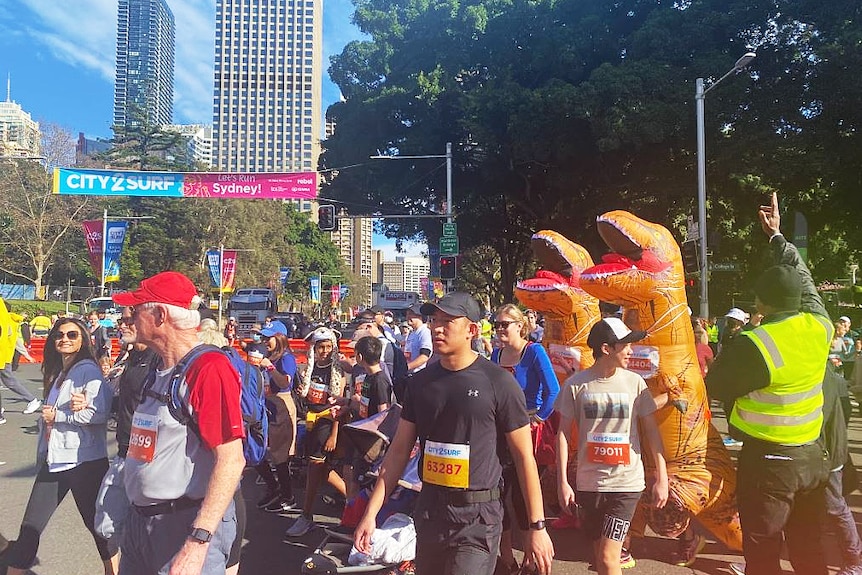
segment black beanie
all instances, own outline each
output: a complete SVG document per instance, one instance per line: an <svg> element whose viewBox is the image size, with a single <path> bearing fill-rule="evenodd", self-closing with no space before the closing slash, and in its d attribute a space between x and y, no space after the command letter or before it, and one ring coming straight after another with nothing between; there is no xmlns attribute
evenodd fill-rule
<svg viewBox="0 0 862 575"><path fill-rule="evenodd" d="M784 264L780 264L767 269L758 279L754 288L754 292L761 302L774 308L778 311L797 311L801 308L802 281L800 275L794 267Z"/></svg>

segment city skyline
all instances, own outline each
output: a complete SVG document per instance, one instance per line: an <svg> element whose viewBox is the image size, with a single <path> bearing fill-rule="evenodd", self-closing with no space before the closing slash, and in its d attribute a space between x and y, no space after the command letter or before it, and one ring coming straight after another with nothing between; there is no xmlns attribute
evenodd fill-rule
<svg viewBox="0 0 862 575"><path fill-rule="evenodd" d="M47 2L40 0L10 0L0 3L0 53L5 54L0 66L0 76L11 79L12 100L21 105L37 122L57 124L75 135L81 131L91 138L110 138L113 113L118 0L77 0L73 3ZM174 124L212 124L216 10L216 0L167 0L176 22L176 48L174 82ZM340 92L328 77L329 56L340 52L349 41L362 38L360 31L349 21L355 8L349 0L326 0L323 11L323 41L322 116L329 105L339 100Z"/></svg>

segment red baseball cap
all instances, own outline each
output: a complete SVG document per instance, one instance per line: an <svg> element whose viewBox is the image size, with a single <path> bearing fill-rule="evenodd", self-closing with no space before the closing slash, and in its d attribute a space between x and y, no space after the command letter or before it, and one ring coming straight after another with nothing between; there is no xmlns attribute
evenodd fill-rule
<svg viewBox="0 0 862 575"><path fill-rule="evenodd" d="M187 309L197 309L200 303L196 286L184 275L178 272L166 271L155 275L149 278L142 280L138 290L113 294L111 299L116 303L123 306L132 306L147 303L160 303L172 305Z"/></svg>

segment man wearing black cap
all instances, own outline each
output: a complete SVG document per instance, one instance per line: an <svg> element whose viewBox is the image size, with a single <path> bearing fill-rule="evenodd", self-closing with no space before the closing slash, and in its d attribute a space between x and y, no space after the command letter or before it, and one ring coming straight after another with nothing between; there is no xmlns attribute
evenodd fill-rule
<svg viewBox="0 0 862 575"><path fill-rule="evenodd" d="M770 206L760 206L759 218L777 265L765 270L754 287L757 310L764 316L760 327L745 331L723 350L711 367L706 380L709 395L724 402L732 438L744 441L738 464L737 493L747 571L759 575L777 575L781 573L780 560L782 541L786 537L791 561L796 573L808 575L826 575L827 569L820 542L821 514L825 507L824 486L828 471L825 453L819 440L823 421L823 399L822 386L833 328L808 269L794 246L781 235L777 196L773 193Z"/></svg>
<svg viewBox="0 0 862 575"><path fill-rule="evenodd" d="M354 533L355 546L362 552L368 552L377 514L386 498L395 487L407 463L416 439L420 441L421 456L419 465L423 486L414 514L417 534L416 563L417 573L429 575L490 575L494 570L499 547L503 513L500 492L502 468L499 453L508 447L522 484L530 525L525 542L525 560L536 565L540 574L550 573L554 547L545 529L542 498L532 447L529 422L521 389L510 373L472 352L471 342L477 335L481 309L477 301L465 293L451 293L436 303L424 303L419 312L430 316L434 353L440 359L414 375L409 381L401 420L364 515Z"/></svg>
<svg viewBox="0 0 862 575"><path fill-rule="evenodd" d="M595 357L595 364L588 369L574 374L567 380L556 401L555 408L561 415L557 449L558 476L557 481L559 503L564 512L571 513L575 508L576 498L568 479L568 459L573 423L577 431L577 501L585 515L584 529L594 545L596 568L600 575L613 575L635 565L635 561L623 546L637 505L646 486L644 469L641 457L643 451L639 433L642 428L653 456L656 475L651 491L650 503L660 509L667 503L669 485L661 438L654 417L656 402L642 377L626 369L632 353L631 344L645 337L647 333L631 331L618 317L607 317L596 323L591 329L587 342Z"/></svg>

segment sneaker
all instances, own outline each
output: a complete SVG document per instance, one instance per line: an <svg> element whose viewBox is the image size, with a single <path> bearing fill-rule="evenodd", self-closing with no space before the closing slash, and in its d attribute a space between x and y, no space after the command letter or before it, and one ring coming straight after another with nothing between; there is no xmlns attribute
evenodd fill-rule
<svg viewBox="0 0 862 575"><path fill-rule="evenodd" d="M280 501L281 497L278 491L270 491L268 490L262 499L257 502L257 507L260 509L264 509L266 508L275 502Z"/></svg>
<svg viewBox="0 0 862 575"><path fill-rule="evenodd" d="M315 525L312 519L308 518L301 514L295 521L291 527L286 530L285 537L290 538L302 537L308 533Z"/></svg>
<svg viewBox="0 0 862 575"><path fill-rule="evenodd" d="M743 445L743 442L737 440L732 438L733 437L725 437L723 440L723 444L727 447L739 447Z"/></svg>
<svg viewBox="0 0 862 575"><path fill-rule="evenodd" d="M5 424L7 423L7 419L4 416L0 415L0 425Z"/></svg>
<svg viewBox="0 0 862 575"><path fill-rule="evenodd" d="M703 535L696 534L694 538L688 541L681 539L679 541L679 551L673 554L672 562L677 566L686 567L693 565L697 558L698 553L702 551L706 544L707 540Z"/></svg>
<svg viewBox="0 0 862 575"><path fill-rule="evenodd" d="M627 569L632 568L636 566L636 561L631 554L626 548L622 548L620 556L620 569Z"/></svg>
<svg viewBox="0 0 862 575"><path fill-rule="evenodd" d="M37 398L35 398L27 404L26 408L23 410L23 414L30 414L34 413L40 409L42 405L42 401Z"/></svg>
<svg viewBox="0 0 862 575"><path fill-rule="evenodd" d="M295 497L288 500L281 497L279 497L263 508L265 511L270 512L278 513L291 511L296 509L297 505Z"/></svg>
<svg viewBox="0 0 862 575"><path fill-rule="evenodd" d="M576 529L581 529L581 524L579 518L575 515L571 515L563 514L558 518L550 522L550 527L555 530Z"/></svg>
<svg viewBox="0 0 862 575"><path fill-rule="evenodd" d="M746 563L729 563L729 567L732 573L736 575L745 575L746 567Z"/></svg>

